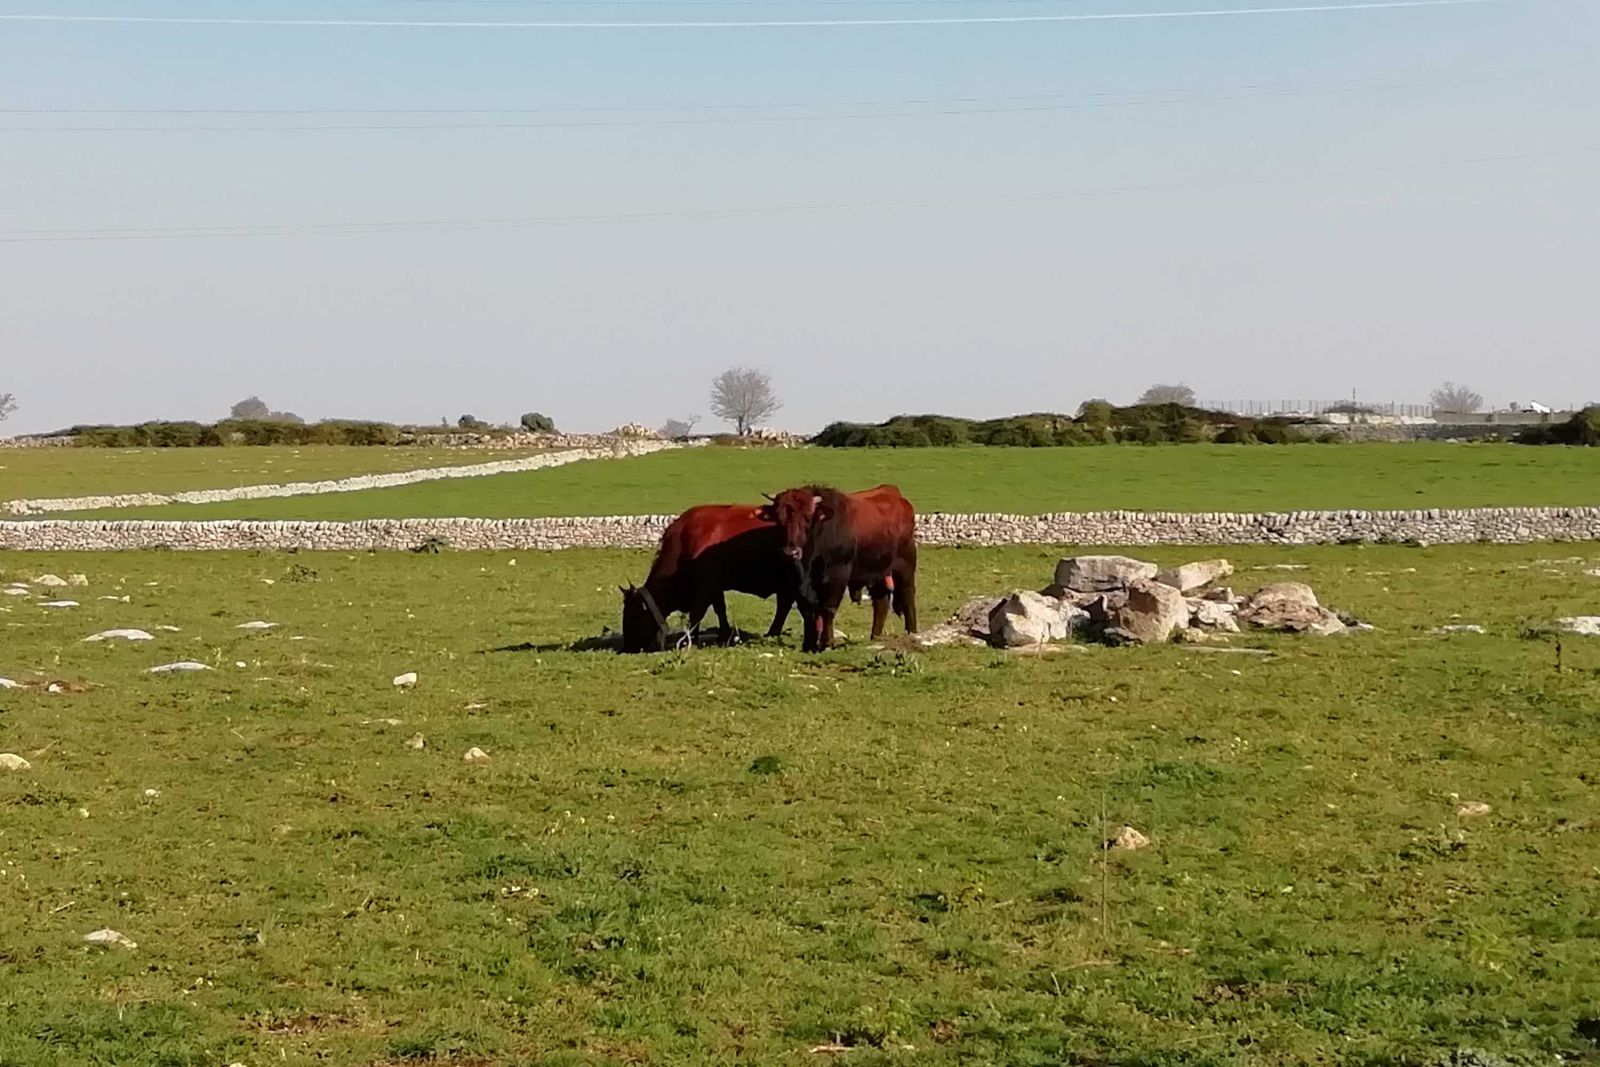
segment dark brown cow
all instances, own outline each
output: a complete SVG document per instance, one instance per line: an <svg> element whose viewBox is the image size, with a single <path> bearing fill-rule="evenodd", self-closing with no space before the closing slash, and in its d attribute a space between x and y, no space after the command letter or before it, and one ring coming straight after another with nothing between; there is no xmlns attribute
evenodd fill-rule
<svg viewBox="0 0 1600 1067"><path fill-rule="evenodd" d="M847 591L856 599L863 587L871 593L873 608L872 638L881 639L891 606L903 618L908 634L917 631L915 596L916 567L915 510L896 487L887 485L849 495L825 486L812 485L788 490L773 498L772 510L783 533L783 552L800 571L799 601L806 624L804 651L822 651L833 644L833 619Z"/></svg>
<svg viewBox="0 0 1600 1067"><path fill-rule="evenodd" d="M666 529L644 586L623 588L623 652L665 651L669 615L681 610L686 613L692 633L709 607L716 609L721 643L727 643L732 636L723 592L741 592L765 598L777 596L777 611L767 636L778 636L795 601L799 576L793 563L783 555L783 535L773 520L770 507L731 505L701 505L687 510Z"/></svg>

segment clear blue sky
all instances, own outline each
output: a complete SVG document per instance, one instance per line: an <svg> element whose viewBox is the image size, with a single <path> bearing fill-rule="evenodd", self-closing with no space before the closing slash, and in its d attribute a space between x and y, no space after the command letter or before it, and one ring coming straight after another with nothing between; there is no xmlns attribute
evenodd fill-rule
<svg viewBox="0 0 1600 1067"><path fill-rule="evenodd" d="M990 415L1131 397L1152 381L1183 380L1211 399L1363 397L1420 401L1444 378L1468 381L1494 401L1600 399L1600 300L1594 295L1600 219L1600 5L1590 0L1510 0L1473 6L1102 22L766 29L570 30L0 23L0 196L0 391L18 394L15 433L79 422L217 416L247 393L302 414L434 421L467 413L501 421L535 408L578 430L705 412L708 380L734 362L770 369L787 404L772 423L796 429L911 410ZM1038 0L748 3L501 0L0 0L0 13L441 20L908 18L1274 6L1188 0ZM169 236L184 229L651 214L668 218L201 239ZM536 113L251 116L62 114L69 109L550 109ZM499 122L534 128L65 132L20 126L468 125ZM156 240L18 241L27 232L158 230ZM700 106L859 103L879 106L673 111ZM831 208L707 218L697 212L799 205ZM801 115L802 121L707 121Z"/></svg>

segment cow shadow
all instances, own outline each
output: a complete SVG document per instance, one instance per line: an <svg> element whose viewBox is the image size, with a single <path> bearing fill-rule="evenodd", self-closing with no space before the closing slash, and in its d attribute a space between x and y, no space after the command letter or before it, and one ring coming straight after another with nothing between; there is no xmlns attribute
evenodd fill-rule
<svg viewBox="0 0 1600 1067"><path fill-rule="evenodd" d="M569 641L547 642L523 642L480 650L480 654L583 652L602 652L621 653L622 637L620 633L607 629L600 634ZM674 631L668 634L667 651L673 651L682 648L712 648L754 645L772 647L787 643L781 638L768 638L766 634L736 629L729 645L723 647L718 640L715 628L697 632L692 641L687 641L684 631Z"/></svg>

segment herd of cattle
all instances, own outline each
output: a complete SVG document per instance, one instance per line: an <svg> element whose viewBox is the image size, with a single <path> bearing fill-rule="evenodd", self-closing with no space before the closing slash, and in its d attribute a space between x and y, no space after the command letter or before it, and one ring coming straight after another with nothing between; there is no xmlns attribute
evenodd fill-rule
<svg viewBox="0 0 1600 1067"><path fill-rule="evenodd" d="M872 638L881 638L891 607L904 621L908 634L917 631L915 588L917 559L914 509L896 487L887 485L852 494L813 484L769 496L767 505L702 505L687 510L666 529L645 584L623 588L623 652L666 651L669 615L681 611L688 617L688 633L693 635L708 609L715 609L722 644L733 638L723 594L734 591L777 600L777 611L767 636L780 635L790 610L798 604L804 624L803 650L810 652L826 651L834 642L833 619L847 592L856 603L866 590L873 606Z"/></svg>

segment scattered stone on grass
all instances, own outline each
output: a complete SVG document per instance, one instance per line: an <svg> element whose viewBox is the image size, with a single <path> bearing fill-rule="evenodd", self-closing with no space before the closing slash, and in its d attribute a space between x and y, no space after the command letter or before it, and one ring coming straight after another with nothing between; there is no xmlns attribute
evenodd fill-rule
<svg viewBox="0 0 1600 1067"><path fill-rule="evenodd" d="M1578 616L1555 619L1554 626L1559 632L1578 636L1600 636L1600 616Z"/></svg>
<svg viewBox="0 0 1600 1067"><path fill-rule="evenodd" d="M1221 559L1190 563L1160 572L1155 577L1156 582L1173 587L1186 595L1205 588L1232 574L1235 570L1229 561Z"/></svg>
<svg viewBox="0 0 1600 1067"><path fill-rule="evenodd" d="M40 606L45 608L56 609L65 609L76 608L80 606L77 601L67 600L60 600L56 601L43 602Z"/></svg>
<svg viewBox="0 0 1600 1067"><path fill-rule="evenodd" d="M1146 848L1151 844L1151 840L1145 835L1130 825L1124 825L1113 838L1105 843L1106 849L1138 850Z"/></svg>
<svg viewBox="0 0 1600 1067"><path fill-rule="evenodd" d="M1343 632L1348 628L1338 615L1321 606L1310 586L1297 582L1282 582L1266 586L1247 598L1240 611L1240 619L1256 629L1326 636Z"/></svg>
<svg viewBox="0 0 1600 1067"><path fill-rule="evenodd" d="M113 929L106 928L94 931L83 936L83 941L89 945L108 948L115 947L127 950L137 949L137 944L121 933Z"/></svg>
<svg viewBox="0 0 1600 1067"><path fill-rule="evenodd" d="M1178 629L1187 626L1190 615L1189 605L1177 588L1149 580L1140 580L1131 585L1121 606L1112 611L1105 632L1105 638L1113 643L1132 643L1149 644L1169 641Z"/></svg>
<svg viewBox="0 0 1600 1067"><path fill-rule="evenodd" d="M181 628L173 625L159 625L153 628L162 632L177 633L181 632Z"/></svg>
<svg viewBox="0 0 1600 1067"><path fill-rule="evenodd" d="M24 597L31 596L32 592L29 588L20 586L11 586L0 591L0 594L15 597Z"/></svg>
<svg viewBox="0 0 1600 1067"><path fill-rule="evenodd" d="M1483 816L1491 813L1492 809L1489 804L1479 801L1468 801L1460 804L1456 809L1456 815L1463 817L1474 817Z"/></svg>
<svg viewBox="0 0 1600 1067"><path fill-rule="evenodd" d="M0 677L0 690L9 689L19 689L24 687L21 684L9 678Z"/></svg>
<svg viewBox="0 0 1600 1067"><path fill-rule="evenodd" d="M85 574L69 574L67 581L69 586L78 587L87 587L89 584L89 580Z"/></svg>
<svg viewBox="0 0 1600 1067"><path fill-rule="evenodd" d="M990 643L1003 648L1026 647L1065 639L1088 622L1088 614L1073 603L1031 591L1019 591L1006 596L992 608L987 625Z"/></svg>
<svg viewBox="0 0 1600 1067"><path fill-rule="evenodd" d="M19 771L31 769L31 763L19 755L12 753L0 753L0 769L8 771Z"/></svg>
<svg viewBox="0 0 1600 1067"><path fill-rule="evenodd" d="M122 596L105 595L98 598L101 601L127 603L131 603L131 597L126 595Z"/></svg>
<svg viewBox="0 0 1600 1067"><path fill-rule="evenodd" d="M235 629L250 631L263 631L275 628L280 624L256 620L238 624Z"/></svg>
<svg viewBox="0 0 1600 1067"><path fill-rule="evenodd" d="M1187 603L1190 610L1190 624L1194 627L1226 633L1237 633L1240 629L1236 618L1237 608L1231 603L1202 599L1189 599Z"/></svg>
<svg viewBox="0 0 1600 1067"><path fill-rule="evenodd" d="M1435 628L1429 632L1434 636L1444 636L1456 634L1466 634L1483 635L1487 633L1486 628L1478 624L1450 624Z"/></svg>
<svg viewBox="0 0 1600 1067"><path fill-rule="evenodd" d="M471 747L463 756L463 761L468 763L483 762L487 762L490 757L485 751L477 747Z"/></svg>
<svg viewBox="0 0 1600 1067"><path fill-rule="evenodd" d="M417 685L419 678L417 672L408 672L397 676L392 681L392 685L397 688L408 689L413 688Z"/></svg>
<svg viewBox="0 0 1600 1067"><path fill-rule="evenodd" d="M1111 555L1093 555L1063 559L1058 563L1055 574L1055 585L1061 589L1084 593L1103 592L1126 587L1134 582L1156 578L1159 569L1156 564L1127 557Z"/></svg>
<svg viewBox="0 0 1600 1067"><path fill-rule="evenodd" d="M147 673L167 673L208 671L214 669L207 665L191 661L181 661L157 666L148 669Z"/></svg>
<svg viewBox="0 0 1600 1067"><path fill-rule="evenodd" d="M38 577L34 580L35 584L49 588L63 588L68 586L68 582L60 577L53 574L45 574Z"/></svg>
<svg viewBox="0 0 1600 1067"><path fill-rule="evenodd" d="M423 734L419 733L411 737L406 743L408 747L414 750L423 750L426 746L426 740Z"/></svg>
<svg viewBox="0 0 1600 1067"><path fill-rule="evenodd" d="M84 639L85 643L101 642L113 640L144 641L154 640L153 635L141 629L113 629L94 634Z"/></svg>

